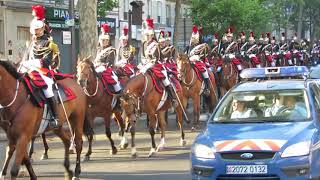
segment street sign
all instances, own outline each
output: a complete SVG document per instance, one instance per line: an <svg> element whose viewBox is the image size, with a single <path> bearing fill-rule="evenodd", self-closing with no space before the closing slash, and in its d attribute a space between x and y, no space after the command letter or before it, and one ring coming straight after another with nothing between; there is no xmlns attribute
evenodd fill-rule
<svg viewBox="0 0 320 180"><path fill-rule="evenodd" d="M62 43L65 44L71 44L72 43L71 36L71 32L69 31L63 31L63 39Z"/></svg>

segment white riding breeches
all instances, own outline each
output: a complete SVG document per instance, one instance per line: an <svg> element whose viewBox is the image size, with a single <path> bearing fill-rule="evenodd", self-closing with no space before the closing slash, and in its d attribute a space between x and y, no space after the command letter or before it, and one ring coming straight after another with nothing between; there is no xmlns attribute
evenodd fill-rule
<svg viewBox="0 0 320 180"><path fill-rule="evenodd" d="M39 59L30 59L32 60L23 61L20 66L18 70L20 72L24 73L32 71L36 71L39 72L40 75L47 85L47 88L44 88L42 89L46 98L50 98L54 96L53 90L53 86L54 82L53 79L43 74L38 70L41 68L41 64Z"/></svg>
<svg viewBox="0 0 320 180"><path fill-rule="evenodd" d="M106 70L106 69L105 65L102 65L95 68L95 69L97 73L101 73Z"/></svg>
<svg viewBox="0 0 320 180"><path fill-rule="evenodd" d="M126 59L122 59L120 60L115 63L115 66L119 67L123 67L127 64L127 60Z"/></svg>
<svg viewBox="0 0 320 180"><path fill-rule="evenodd" d="M202 74L205 79L209 78L209 75L207 69L203 72L202 73Z"/></svg>
<svg viewBox="0 0 320 180"><path fill-rule="evenodd" d="M147 62L144 60L145 63L140 63L138 66L139 69L141 73L145 74L148 69L154 66L154 63L150 61L148 62Z"/></svg>
<svg viewBox="0 0 320 180"><path fill-rule="evenodd" d="M167 70L166 71L165 67L162 67L165 69L161 71L163 73L165 77L162 81L164 85L165 87L166 85L166 87L170 85L170 82L168 77Z"/></svg>

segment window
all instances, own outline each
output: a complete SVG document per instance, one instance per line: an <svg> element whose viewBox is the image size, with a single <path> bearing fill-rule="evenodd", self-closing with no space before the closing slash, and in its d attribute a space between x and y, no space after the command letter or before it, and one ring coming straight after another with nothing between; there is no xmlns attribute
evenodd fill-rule
<svg viewBox="0 0 320 180"><path fill-rule="evenodd" d="M147 1L148 5L147 3L148 13L148 17L149 19L152 15L152 1L150 0Z"/></svg>
<svg viewBox="0 0 320 180"><path fill-rule="evenodd" d="M123 8L124 8L123 12L124 14L123 13L124 20L128 20L128 16L129 4L128 0L123 0Z"/></svg>
<svg viewBox="0 0 320 180"><path fill-rule="evenodd" d="M162 4L159 0L157 3L157 23L161 23L161 19L162 11L161 13L162 9Z"/></svg>
<svg viewBox="0 0 320 180"><path fill-rule="evenodd" d="M4 25L2 20L0 20L0 54L4 54L4 42L5 44L4 39Z"/></svg>
<svg viewBox="0 0 320 180"><path fill-rule="evenodd" d="M315 106L318 112L320 112L320 91L319 87L320 88L318 84L317 85L313 85L312 88L312 94L313 100L315 104Z"/></svg>
<svg viewBox="0 0 320 180"><path fill-rule="evenodd" d="M17 40L26 41L30 40L30 36L29 27L24 27L18 26L17 29Z"/></svg>
<svg viewBox="0 0 320 180"><path fill-rule="evenodd" d="M167 26L171 26L171 9L170 5L166 5L166 24Z"/></svg>

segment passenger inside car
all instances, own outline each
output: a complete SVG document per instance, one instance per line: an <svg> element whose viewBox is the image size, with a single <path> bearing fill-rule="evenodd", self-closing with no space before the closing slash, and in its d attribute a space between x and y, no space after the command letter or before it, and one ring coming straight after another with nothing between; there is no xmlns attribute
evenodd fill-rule
<svg viewBox="0 0 320 180"><path fill-rule="evenodd" d="M233 111L231 115L231 119L242 118L248 118L257 117L257 113L252 109L247 107L246 101L240 100L235 99L233 102Z"/></svg>
<svg viewBox="0 0 320 180"><path fill-rule="evenodd" d="M267 108L264 113L265 115L265 117L271 117L276 115L280 108L284 107L284 96L280 96L279 94L275 94L273 97L273 105L272 103L271 107Z"/></svg>

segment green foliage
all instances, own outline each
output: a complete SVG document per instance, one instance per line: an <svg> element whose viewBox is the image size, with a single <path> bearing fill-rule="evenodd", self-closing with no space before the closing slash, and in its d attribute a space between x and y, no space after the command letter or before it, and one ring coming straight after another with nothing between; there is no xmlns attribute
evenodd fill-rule
<svg viewBox="0 0 320 180"><path fill-rule="evenodd" d="M98 0L97 3L97 11L98 17L105 17L107 12L112 10L114 8L118 6L118 1L116 0Z"/></svg>
<svg viewBox="0 0 320 180"><path fill-rule="evenodd" d="M270 22L270 16L272 12L268 7L263 5L265 1L259 0L200 0L191 0L191 12L190 14L193 19L194 23L203 26L206 31L205 33L211 33L216 32L223 33L230 26L234 27L236 31L251 31L259 32L271 29L267 27Z"/></svg>

